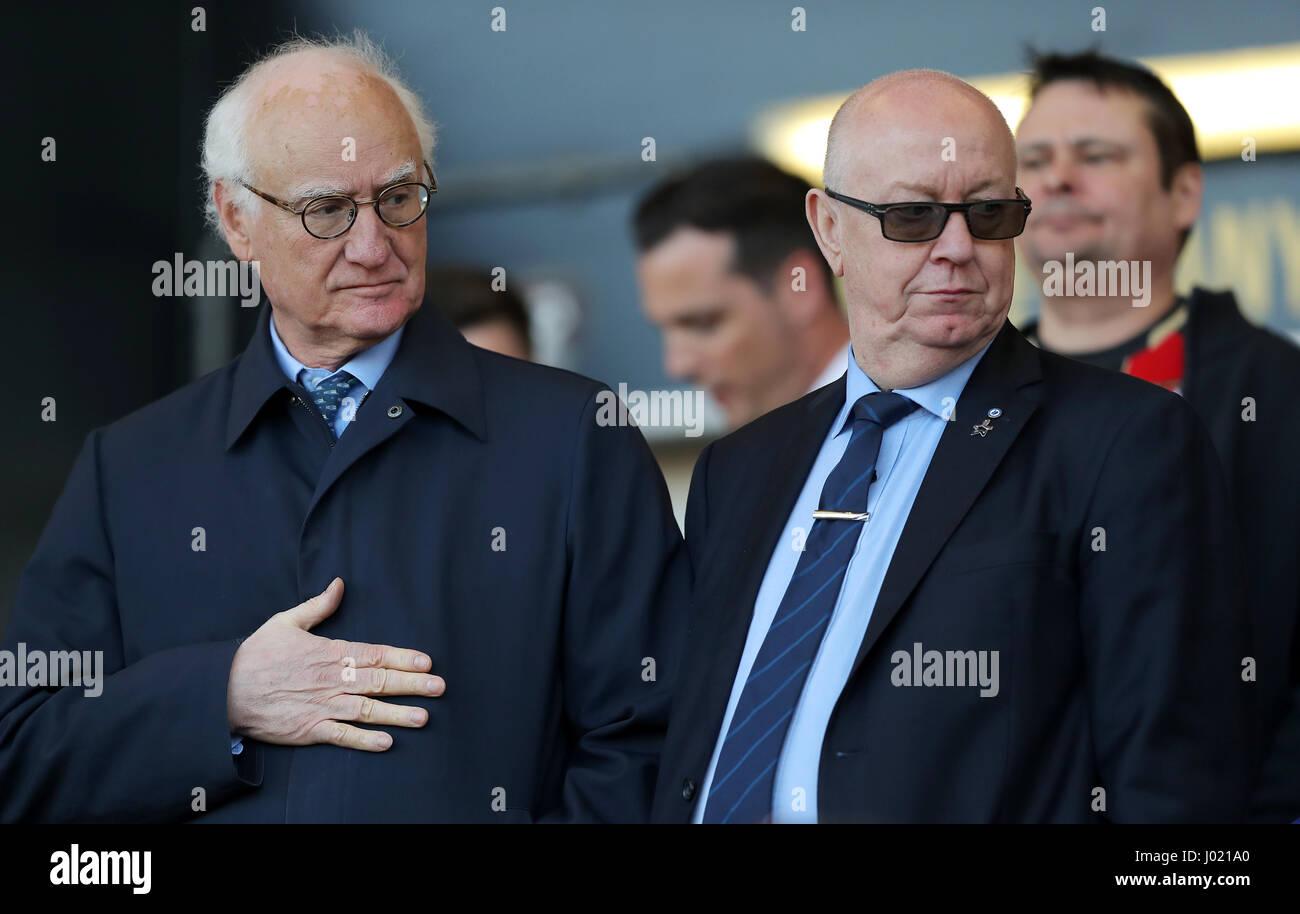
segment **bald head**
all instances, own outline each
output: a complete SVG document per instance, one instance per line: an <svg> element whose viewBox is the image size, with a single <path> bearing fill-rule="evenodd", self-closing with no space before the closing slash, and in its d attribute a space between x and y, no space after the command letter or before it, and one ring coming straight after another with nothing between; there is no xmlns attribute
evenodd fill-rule
<svg viewBox="0 0 1300 914"><path fill-rule="evenodd" d="M912 69L884 76L854 93L838 111L829 130L824 185L842 197L835 199L819 188L808 191L805 212L831 269L843 279L855 359L871 379L883 388L906 388L931 382L979 352L1002 327L1013 290L1014 250L1011 238L974 237L964 213L949 211L936 237L908 241L886 236L880 212L865 206L923 203L970 204L984 201L1020 207L1015 194L1015 146L1010 129L994 104L975 88L944 72ZM893 225L914 217L911 208L893 211Z"/></svg>
<svg viewBox="0 0 1300 914"><path fill-rule="evenodd" d="M300 108L306 113L320 111L327 116L345 112L371 93L396 100L395 92L373 72L356 59L335 49L325 48L306 48L269 60L250 70L245 90L249 95L248 112L260 131L267 127L266 119L279 114L283 109Z"/></svg>
<svg viewBox="0 0 1300 914"><path fill-rule="evenodd" d="M279 177L288 182L287 199L347 190L338 179L319 181L308 163L318 151L335 161L341 176L349 161L346 152L362 161L367 154L398 145L413 150L400 164L407 172L390 177L420 179L420 141L415 124L391 85L379 75L351 57L331 49L309 48L271 61L250 76L247 115L256 128L246 134L249 160L255 180L270 183Z"/></svg>
<svg viewBox="0 0 1300 914"><path fill-rule="evenodd" d="M955 136L947 126L955 122L966 123L982 134L997 152L1006 156L1006 165L1014 175L1015 147L1012 132L992 100L973 86L946 72L926 69L912 69L887 74L858 89L845 100L835 114L828 132L824 168L824 185L837 190L847 190L857 169L871 165L861 153L867 141L888 142L901 130L927 131L935 155L941 153L944 139Z"/></svg>

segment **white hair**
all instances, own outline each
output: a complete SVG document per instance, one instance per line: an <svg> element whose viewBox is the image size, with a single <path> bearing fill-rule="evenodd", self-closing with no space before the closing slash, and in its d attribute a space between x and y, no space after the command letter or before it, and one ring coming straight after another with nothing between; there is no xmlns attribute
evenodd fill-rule
<svg viewBox="0 0 1300 914"><path fill-rule="evenodd" d="M220 221L214 199L215 185L224 182L237 208L247 211L257 203L255 196L239 183L254 181L248 150L250 104L255 97L256 79L267 67L293 54L306 51L324 51L381 80L392 89L415 127L423 156L432 166L435 141L435 125L426 115L421 100L402 80L392 59L364 31L356 30L351 37L320 39L297 36L276 46L245 69L233 83L224 90L206 116L202 152L202 167L207 181L205 207L207 224L221 237Z"/></svg>

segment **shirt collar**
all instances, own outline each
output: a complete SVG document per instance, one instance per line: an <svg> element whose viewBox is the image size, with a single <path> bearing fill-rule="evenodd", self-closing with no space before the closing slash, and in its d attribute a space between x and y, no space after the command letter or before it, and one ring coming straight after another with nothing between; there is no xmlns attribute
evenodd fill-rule
<svg viewBox="0 0 1300 914"><path fill-rule="evenodd" d="M373 390L391 362L400 342L405 325L379 342L362 351L340 367L340 370L349 372L369 390ZM272 314L272 319L268 320L270 335L277 363L284 374L291 381L297 383L301 373L307 367L292 356L278 334Z"/></svg>
<svg viewBox="0 0 1300 914"><path fill-rule="evenodd" d="M486 440L487 426L483 384L475 348L436 309L425 304L401 328L400 346L395 331L391 363L381 377L370 374L377 388L382 381L385 397L394 396L409 403L417 402L447 415L480 440ZM234 364L225 442L227 449L233 447L269 401L281 391L289 392L285 371L278 361L272 334L261 322L270 323L271 303L263 303L257 327L247 347Z"/></svg>
<svg viewBox="0 0 1300 914"><path fill-rule="evenodd" d="M967 360L940 377L918 387L893 390L915 402L923 409L938 418L946 420L952 415L956 403L975 368L992 343L991 338L981 350ZM856 361L851 346L847 358L846 392L845 401L832 426L837 437L848 429L850 408L863 396L881 390L862 370Z"/></svg>

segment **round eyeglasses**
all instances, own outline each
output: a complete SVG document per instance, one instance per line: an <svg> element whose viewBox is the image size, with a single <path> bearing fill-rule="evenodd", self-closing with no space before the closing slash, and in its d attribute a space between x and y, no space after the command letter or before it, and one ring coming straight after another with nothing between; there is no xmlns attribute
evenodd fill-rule
<svg viewBox="0 0 1300 914"><path fill-rule="evenodd" d="M418 221L426 212L431 194L437 192L436 178L428 161L422 163L429 174L430 183L404 182L384 188L372 201L357 201L344 194L324 194L311 198L299 209L242 181L241 185L259 197L301 218L304 229L313 236L322 239L336 238L347 232L354 223L360 206L375 205L377 214L384 223L392 227L402 227Z"/></svg>
<svg viewBox="0 0 1300 914"><path fill-rule="evenodd" d="M844 195L826 188L827 196L880 218L883 238L899 242L926 242L938 238L944 231L951 213L963 213L971 237L983 240L1007 240L1020 235L1024 230L1032 203L1020 188L1016 188L1017 198L977 201L966 203L916 202L879 205Z"/></svg>

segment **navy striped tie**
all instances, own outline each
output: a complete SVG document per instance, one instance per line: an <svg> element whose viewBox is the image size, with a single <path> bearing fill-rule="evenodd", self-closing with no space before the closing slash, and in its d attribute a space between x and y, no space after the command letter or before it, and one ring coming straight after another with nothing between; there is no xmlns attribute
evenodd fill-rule
<svg viewBox="0 0 1300 914"><path fill-rule="evenodd" d="M719 756L703 817L704 823L754 823L767 820L771 815L776 766L800 695L838 599L845 571L861 533L860 521L816 519L808 536L797 566L743 688ZM918 405L900 394L876 392L861 397L852 407L853 429L849 445L823 486L820 508L865 513L884 429L913 411Z"/></svg>

